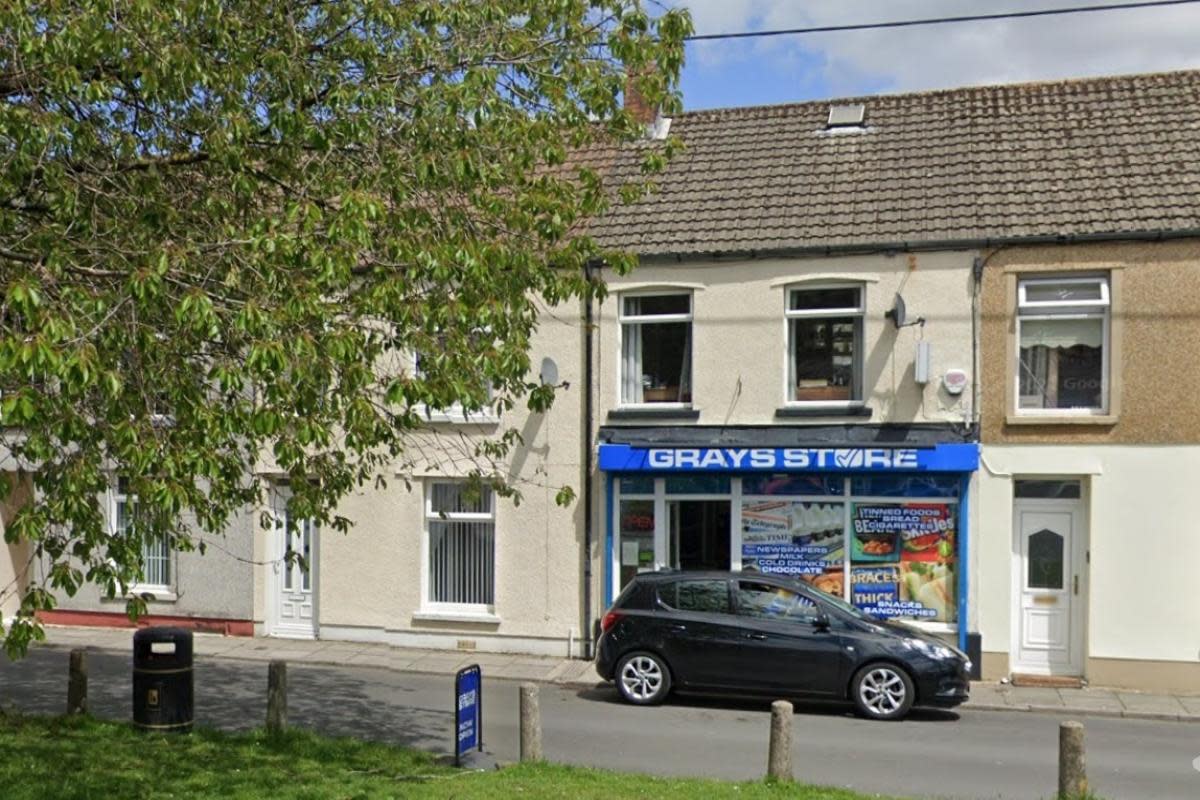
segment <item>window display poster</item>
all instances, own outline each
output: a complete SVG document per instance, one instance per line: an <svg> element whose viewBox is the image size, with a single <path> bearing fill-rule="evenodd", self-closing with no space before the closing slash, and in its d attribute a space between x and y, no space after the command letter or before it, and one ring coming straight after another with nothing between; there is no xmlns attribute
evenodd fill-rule
<svg viewBox="0 0 1200 800"><path fill-rule="evenodd" d="M956 620L955 517L956 506L944 503L865 503L854 505L852 512L853 531L852 540L851 601L867 613L884 618L899 617L951 623Z"/></svg>
<svg viewBox="0 0 1200 800"><path fill-rule="evenodd" d="M742 502L742 569L767 573L792 575L811 581L833 568L840 569L845 557L843 506L839 503L817 503L775 499L761 500L753 499Z"/></svg>

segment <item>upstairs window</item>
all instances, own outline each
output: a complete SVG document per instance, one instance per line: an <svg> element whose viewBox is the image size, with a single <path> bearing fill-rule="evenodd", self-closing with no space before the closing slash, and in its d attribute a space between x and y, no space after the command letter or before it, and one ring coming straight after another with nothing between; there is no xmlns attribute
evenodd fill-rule
<svg viewBox="0 0 1200 800"><path fill-rule="evenodd" d="M1018 413L1081 413L1104 414L1108 409L1108 346L1110 314L1109 282L1107 277L1025 279L1018 283L1017 341L1019 350L1016 380Z"/></svg>
<svg viewBox="0 0 1200 800"><path fill-rule="evenodd" d="M788 397L789 402L861 402L863 396L862 383L862 338L864 307L863 289L859 286L798 288L789 290L786 309L789 354Z"/></svg>
<svg viewBox="0 0 1200 800"><path fill-rule="evenodd" d="M621 404L690 404L692 400L692 298L690 293L627 295L620 300L620 320L622 343Z"/></svg>

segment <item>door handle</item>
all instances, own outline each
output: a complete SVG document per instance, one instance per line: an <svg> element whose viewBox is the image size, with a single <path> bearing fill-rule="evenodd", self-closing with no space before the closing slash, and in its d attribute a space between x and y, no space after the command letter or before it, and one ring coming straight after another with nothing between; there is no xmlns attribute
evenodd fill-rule
<svg viewBox="0 0 1200 800"><path fill-rule="evenodd" d="M680 624L674 624L670 625L671 632L683 633L687 631L686 625Z"/></svg>
<svg viewBox="0 0 1200 800"><path fill-rule="evenodd" d="M745 638L756 640L766 640L769 638L766 634L758 633L744 633Z"/></svg>

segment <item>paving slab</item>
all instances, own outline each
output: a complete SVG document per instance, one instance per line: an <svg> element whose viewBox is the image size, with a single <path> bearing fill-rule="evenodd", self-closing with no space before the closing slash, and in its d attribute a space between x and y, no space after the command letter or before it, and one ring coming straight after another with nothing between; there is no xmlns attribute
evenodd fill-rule
<svg viewBox="0 0 1200 800"><path fill-rule="evenodd" d="M1009 705L1008 689L992 685L972 685L970 692L970 698L968 702L971 705L1005 706Z"/></svg>
<svg viewBox="0 0 1200 800"><path fill-rule="evenodd" d="M1007 692L1010 705L1026 705L1044 707L1063 707L1063 701L1057 689L1041 687L1012 687Z"/></svg>
<svg viewBox="0 0 1200 800"><path fill-rule="evenodd" d="M1092 690L1058 690L1062 700L1061 705L1066 708L1105 712L1117 714L1126 709L1114 692L1103 690Z"/></svg>
<svg viewBox="0 0 1200 800"><path fill-rule="evenodd" d="M1177 698L1169 695L1160 695L1124 692L1118 692L1117 696L1127 712L1178 715L1188 711Z"/></svg>
<svg viewBox="0 0 1200 800"><path fill-rule="evenodd" d="M1200 715L1200 696L1180 696L1177 698L1188 714L1195 715Z"/></svg>

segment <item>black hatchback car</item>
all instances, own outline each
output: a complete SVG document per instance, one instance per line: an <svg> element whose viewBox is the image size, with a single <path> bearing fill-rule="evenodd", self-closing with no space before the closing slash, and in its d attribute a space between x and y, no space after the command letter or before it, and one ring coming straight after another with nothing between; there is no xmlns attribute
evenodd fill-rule
<svg viewBox="0 0 1200 800"><path fill-rule="evenodd" d="M870 617L844 601L791 578L753 573L674 573L642 573L629 583L602 620L596 667L603 680L614 681L621 696L630 703L645 705L661 703L672 690L851 700L862 716L883 720L902 719L915 704L943 707L957 706L968 698L970 662L964 653L915 628Z"/></svg>

